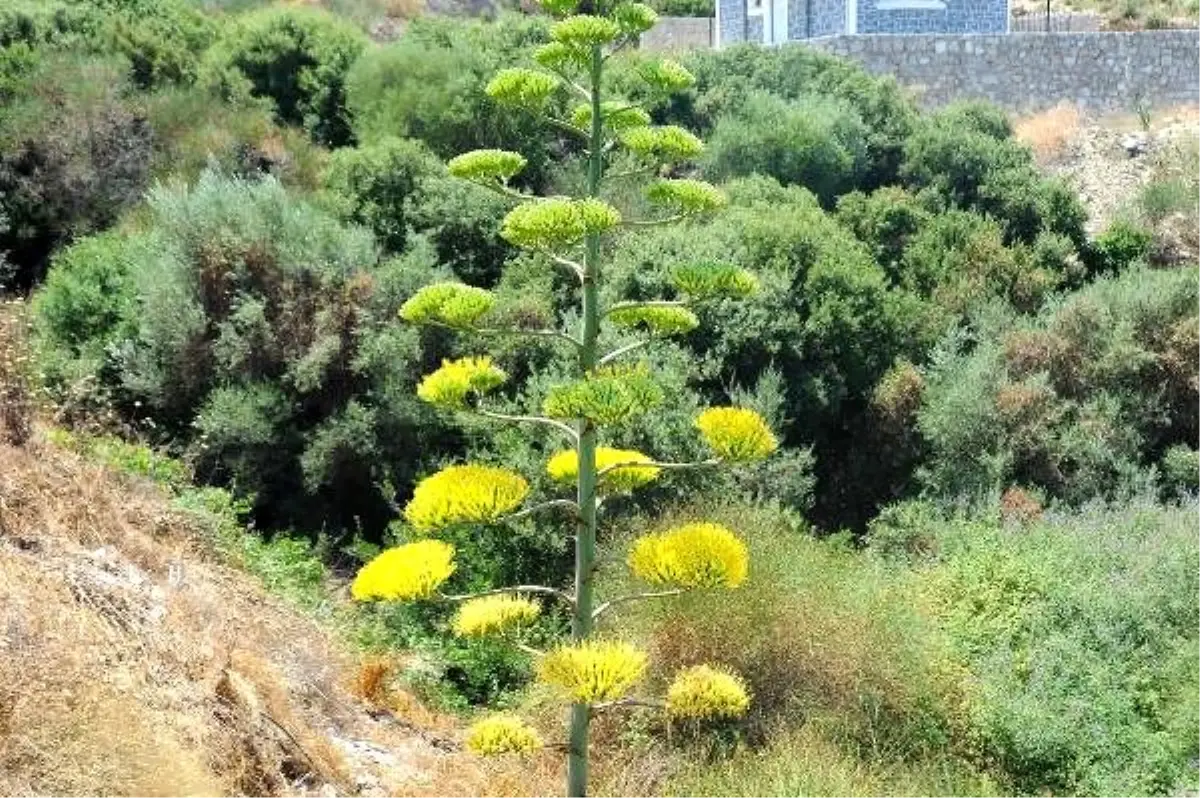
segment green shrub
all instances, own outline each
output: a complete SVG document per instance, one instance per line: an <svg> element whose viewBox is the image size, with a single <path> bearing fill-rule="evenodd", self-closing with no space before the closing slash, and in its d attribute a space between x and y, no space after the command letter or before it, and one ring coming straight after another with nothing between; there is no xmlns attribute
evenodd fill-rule
<svg viewBox="0 0 1200 798"><path fill-rule="evenodd" d="M464 22L428 17L412 21L401 40L366 52L347 78L348 104L354 116L354 131L360 142L371 143L387 137L418 138L443 160L473 149L495 147L521 152L530 161L517 182L533 188L541 186L547 177L553 139L534 116L501 108L482 90L498 68L524 59L532 45L546 40L546 20L539 18L503 16L495 23Z"/></svg>
<svg viewBox="0 0 1200 798"><path fill-rule="evenodd" d="M921 518L922 534L934 538L934 561L918 572L920 594L976 683L967 705L981 760L992 763L1016 794L1174 794L1196 781L1197 707L1192 698L1200 687L1196 622L1198 553L1194 504L1168 510L1137 499L1126 507L1055 516L1026 527L1016 536L999 524Z"/></svg>
<svg viewBox="0 0 1200 798"><path fill-rule="evenodd" d="M331 159L326 179L326 185L344 218L373 230L379 243L388 251L399 252L404 250L411 223L407 217L422 184L426 179L443 171L441 163L424 145L415 140L383 138L373 143L340 150Z"/></svg>
<svg viewBox="0 0 1200 798"><path fill-rule="evenodd" d="M212 20L184 0L86 0L85 5L102 9L106 16L95 46L122 54L130 60L132 83L144 89L171 83L187 85L194 82L198 75L202 55L216 38L217 26Z"/></svg>
<svg viewBox="0 0 1200 798"><path fill-rule="evenodd" d="M900 582L841 542L813 540L787 516L766 508L721 502L650 522L655 527L700 516L726 524L747 540L754 578L732 593L697 590L668 601L633 604L615 630L646 641L655 662L670 663L671 670L701 662L718 662L744 675L755 700L740 727L746 741L756 746L803 726L870 765L943 756L949 746L957 684L937 671L938 645ZM632 585L605 586L617 594L631 591ZM666 673L652 673L651 684L667 679Z"/></svg>
<svg viewBox="0 0 1200 798"><path fill-rule="evenodd" d="M692 17L715 17L715 4L714 0L653 0L648 4L663 16Z"/></svg>
<svg viewBox="0 0 1200 798"><path fill-rule="evenodd" d="M1089 254L1093 272L1105 274L1116 274L1122 272L1138 263L1145 264L1151 251L1153 240L1153 232L1132 220L1116 219L1092 242Z"/></svg>
<svg viewBox="0 0 1200 798"><path fill-rule="evenodd" d="M913 195L898 187L885 187L868 194L853 192L840 198L837 205L837 220L852 231L857 238L870 247L874 259L888 274L893 283L898 284L903 281L901 259L911 239L933 218L933 214Z"/></svg>
<svg viewBox="0 0 1200 798"><path fill-rule="evenodd" d="M1048 258L1045 266L1023 248L1005 247L1000 226L990 219L971 212L950 210L936 216L909 240L899 267L900 283L923 296L929 297L949 314L943 318L954 319L998 296L1021 311L1033 311L1039 307L1048 294L1074 275L1053 271L1054 267L1068 268L1071 264L1065 258L1058 262Z"/></svg>
<svg viewBox="0 0 1200 798"><path fill-rule="evenodd" d="M201 480L227 485L253 498L258 521L338 532L359 529L376 537L388 521L393 492L405 492L422 465L454 443L437 421L412 398L412 371L425 359L415 333L395 329L394 317L401 302L434 273L427 249L378 266L370 233L344 225L290 196L270 177L253 183L205 173L193 189L166 185L151 192L147 233L108 236L100 242L84 241L55 264L54 275L36 301L40 347L51 390L66 390L61 375L90 374L126 415L149 418L165 444L186 456ZM114 295L92 288L97 273L122 290Z"/></svg>
<svg viewBox="0 0 1200 798"><path fill-rule="evenodd" d="M241 17L216 46L210 56L213 73L211 79L228 99L251 95L271 99L280 122L303 126L316 141L332 146L341 146L352 142L351 121L345 98L347 73L366 46L365 36L354 26L330 14L315 9L267 8Z"/></svg>
<svg viewBox="0 0 1200 798"><path fill-rule="evenodd" d="M268 173L288 187L304 191L314 191L320 187L327 158L326 152L298 129L277 125L270 110L259 103L237 105L219 100L200 87L179 88L171 87L145 96L146 114L154 134L153 175L160 180L174 178L194 181L206 168L215 167L228 174L253 178Z"/></svg>
<svg viewBox="0 0 1200 798"><path fill-rule="evenodd" d="M816 96L801 97L789 102L764 93L755 93L733 114L718 119L710 139L705 160L705 170L712 178L721 179L758 174L776 178L782 185L798 184L810 189L828 207L836 197L856 188L867 168L865 141L867 130L860 117L844 103Z"/></svg>
<svg viewBox="0 0 1200 798"><path fill-rule="evenodd" d="M211 20L183 0L48 0L44 3L15 0L0 11L0 48L23 47L34 52L68 50L104 55L121 55L129 61L131 82L143 89L170 83L188 83L196 79L201 55L214 39L217 28Z"/></svg>
<svg viewBox="0 0 1200 798"><path fill-rule="evenodd" d="M54 250L73 238L111 226L123 210L140 198L148 179L152 132L140 112L123 98L127 85L123 62L66 55L43 59L36 69L22 79L21 99L8 105L0 119L0 215L7 217L8 227L0 232L0 251L5 251L14 271L12 283L25 288L39 281Z"/></svg>
<svg viewBox="0 0 1200 798"><path fill-rule="evenodd" d="M1039 487L1052 497L1078 504L1099 497L1116 498L1144 488L1149 478L1143 471L1169 446L1196 440L1196 416L1196 296L1195 273L1133 269L1116 278L1102 280L1047 309L1035 320L1014 320L1001 314L982 323L971 339L964 334L949 339L935 354L926 375L925 402L919 416L921 431L932 449L922 477L932 493L947 498L996 494L1013 484Z"/></svg>
<svg viewBox="0 0 1200 798"><path fill-rule="evenodd" d="M499 236L499 224L508 206L505 200L478 187L449 177L436 157L419 141L384 137L376 142L334 153L325 181L330 202L343 218L371 228L386 251L403 252L414 232L423 236L433 245L440 263L448 267L469 284L491 287L500 279L503 264L513 251Z"/></svg>
<svg viewBox="0 0 1200 798"><path fill-rule="evenodd" d="M770 369L787 376L777 429L788 446L813 448L817 481L814 516L833 526L862 523L873 512L872 497L877 490L890 499L892 487L868 477L858 481L847 472L881 459L865 445L866 426L861 417L868 409L872 389L899 355L916 361L941 331L929 326L930 305L906 290L890 288L886 273L874 263L863 244L822 210L810 191L797 187L784 188L768 178L752 178L726 185L732 205L721 217L703 225L641 231L621 241L608 272L614 288L631 297L663 296L671 290L669 276L676 265L708 261L736 263L757 273L764 289L744 302L713 302L699 308L702 327L681 340L699 362L692 383L705 401L723 401L730 383L753 388Z"/></svg>
<svg viewBox="0 0 1200 798"><path fill-rule="evenodd" d="M994 217L1002 226L1006 243L1023 242L1031 245L1042 231L1064 235L1080 247L1084 240L1083 228L1086 212L1076 194L1060 180L1043 178L1034 165L1029 149L1012 138L1007 119L998 111L984 104L951 105L924 118L904 145L904 158L899 174L911 189L933 191L946 206L976 211Z"/></svg>
<svg viewBox="0 0 1200 798"><path fill-rule="evenodd" d="M1181 498L1189 496L1195 497L1200 488L1200 453L1186 445L1178 444L1167 449L1159 463L1163 492L1167 498Z"/></svg>
<svg viewBox="0 0 1200 798"><path fill-rule="evenodd" d="M867 129L864 141L867 155L866 171L862 176L862 186L866 191L895 182L903 145L917 119L916 106L891 77L874 77L855 63L804 47L766 48L743 43L718 50L699 50L689 53L682 63L697 77L696 88L672 98L669 106L649 97L655 114L662 121L680 124L708 135L721 117L736 113L743 103L756 92L766 92L786 100L815 95L846 103L861 118ZM623 70L635 70L639 62L636 58L614 65L614 79L633 97L638 97L635 81L621 75Z"/></svg>

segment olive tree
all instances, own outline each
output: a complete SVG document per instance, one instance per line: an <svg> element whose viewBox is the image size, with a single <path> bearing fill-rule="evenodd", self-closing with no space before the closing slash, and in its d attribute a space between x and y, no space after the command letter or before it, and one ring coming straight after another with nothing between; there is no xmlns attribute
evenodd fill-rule
<svg viewBox="0 0 1200 798"><path fill-rule="evenodd" d="M597 597L598 528L607 497L636 490L677 470L735 465L766 458L778 444L764 420L749 408L719 407L703 410L694 421L712 456L697 462L675 462L602 445L605 430L652 410L666 398L647 365L632 361L655 338L687 333L700 323L692 307L709 300L743 297L758 289L756 277L732 264L680 263L674 271L675 296L649 301L601 302L603 238L624 228L668 224L717 212L726 200L718 188L698 180L658 177L702 154L702 141L678 126L655 126L641 104L605 95L603 77L608 59L655 24L656 14L640 2L598 3L591 14L575 14L575 0L545 0L546 10L560 18L533 57L541 69L503 68L485 89L494 101L540 115L585 146L586 179L578 196L534 197L508 184L527 163L520 153L478 149L450 160L449 173L501 194L514 204L503 220L501 235L512 245L541 254L578 280L580 300L578 329L506 328L492 319L503 316L491 292L460 283L438 283L423 288L406 302L399 313L406 322L447 328L486 339L498 335L540 336L557 341L572 358L574 378L548 389L539 414L501 413L490 396L508 377L486 354L445 362L418 385L418 397L448 411L474 413L504 423L540 425L563 437L565 447L547 460L547 474L574 494L527 505L530 483L512 470L479 464L454 464L419 482L402 514L420 539L386 550L360 570L351 589L356 600L433 600L461 602L451 627L458 636L501 634L538 658L538 679L557 688L570 704L567 791L573 797L587 794L590 723L597 710L629 706L657 706L676 718L737 717L751 700L740 677L718 666L701 665L680 671L661 701L629 694L646 669L648 657L634 645L595 633L598 619L626 602L676 595L690 589L734 589L744 582L749 567L746 546L731 529L702 521L643 535L634 541L624 561L647 589L626 595ZM436 536L456 524L497 525L541 512L558 513L573 529L575 556L573 579L560 585L516 585L468 595L448 595L440 589L456 568L454 547ZM468 731L467 747L484 755L525 752L543 746L539 733L516 717L504 712L483 719ZM557 601L571 616L571 640L549 651L535 651L521 641L521 628ZM646 179L645 196L653 218L627 219L604 198L607 181ZM694 79L679 63L663 59L640 68L649 98L686 89ZM602 326L620 333L619 342L602 352ZM569 113L555 113L563 92L579 102ZM618 157L632 168L610 168Z"/></svg>

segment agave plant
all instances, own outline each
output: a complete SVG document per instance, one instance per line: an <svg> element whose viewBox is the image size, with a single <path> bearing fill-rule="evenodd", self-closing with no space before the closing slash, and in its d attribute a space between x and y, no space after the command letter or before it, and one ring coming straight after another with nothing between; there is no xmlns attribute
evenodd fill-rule
<svg viewBox="0 0 1200 798"><path fill-rule="evenodd" d="M641 104L604 95L602 76L609 57L656 24L655 11L637 2L597 3L592 14L575 14L575 0L543 0L545 9L560 19L551 27L551 40L533 53L541 69L502 69L485 89L496 102L542 116L586 146L586 188L580 196L541 197L520 192L509 183L527 164L519 152L476 150L450 160L449 173L507 197L514 205L503 221L501 235L515 246L542 253L577 279L582 292L578 330L506 328L489 323L498 306L490 292L455 282L439 283L420 289L400 310L408 323L445 327L484 338L498 334L542 336L562 343L577 364L575 378L549 389L539 414L513 415L490 407L488 397L508 378L486 355L447 361L420 383L418 397L448 412L474 413L506 423L543 425L562 437L566 446L548 459L547 472L554 482L573 487L573 496L526 504L530 488L527 479L507 469L472 464L451 466L421 481L403 515L416 531L431 536L453 524L499 524L535 513L557 512L574 528L575 564L571 586L519 585L468 595L446 595L439 588L454 573L453 547L432 537L385 551L359 571L352 590L361 600L437 600L462 602L450 628L462 636L503 635L525 648L518 633L542 612L542 601L562 602L572 618L571 640L538 656L538 679L558 689L570 705L567 774L567 795L584 796L588 787L589 725L598 708L653 705L677 718L734 717L744 713L750 700L743 680L718 666L702 665L681 670L662 701L630 695L647 668L648 656L629 642L600 638L594 632L598 618L627 602L675 595L691 589L735 589L748 577L748 552L736 533L718 524L698 522L635 539L626 561L633 574L649 585L646 591L599 600L594 585L599 514L604 495L633 492L678 470L740 464L767 458L778 443L762 417L747 408L709 408L697 416L696 427L712 456L697 462L662 461L644 453L601 446L604 430L650 411L665 399L648 368L628 360L655 338L686 334L700 323L693 308L710 300L745 297L759 288L755 276L731 264L682 264L674 271L675 297L602 305L602 238L626 227L667 224L713 213L726 203L720 189L699 180L656 178L663 166L676 166L701 154L703 142L681 127L653 125ZM541 735L513 714L487 716L468 731L467 746L480 755L524 753L544 746ZM606 179L626 179L646 177L645 199L660 212L650 219L628 219L602 198ZM641 68L648 95L678 92L695 82L689 72L673 60L660 60ZM633 340L606 352L598 345L602 324L621 331ZM617 174L609 172L611 153L623 151L640 166ZM572 94L580 103L563 118L554 115L555 97Z"/></svg>

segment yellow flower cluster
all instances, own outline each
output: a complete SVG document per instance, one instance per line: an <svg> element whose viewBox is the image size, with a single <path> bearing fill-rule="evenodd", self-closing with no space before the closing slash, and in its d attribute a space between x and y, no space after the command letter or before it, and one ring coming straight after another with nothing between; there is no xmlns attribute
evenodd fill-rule
<svg viewBox="0 0 1200 798"><path fill-rule="evenodd" d="M496 149L482 149L468 152L451 159L446 165L451 176L472 180L499 180L505 183L527 166L527 159L519 153Z"/></svg>
<svg viewBox="0 0 1200 798"><path fill-rule="evenodd" d="M673 280L680 292L697 299L704 299L724 297L741 298L751 295L758 290L759 284L756 276L748 271L729 264L715 263L680 264L674 271Z"/></svg>
<svg viewBox="0 0 1200 798"><path fill-rule="evenodd" d="M495 101L502 104L533 109L540 108L559 87L560 81L555 77L533 70L522 68L510 68L499 70L485 88L485 93Z"/></svg>
<svg viewBox="0 0 1200 798"><path fill-rule="evenodd" d="M636 106L631 106L626 103L614 101L604 101L601 107L601 113L604 125L611 131L622 131L645 126L650 124L651 118L645 110ZM571 120L573 124L582 129L590 128L592 116L592 108L590 103L583 103L576 106L572 112Z"/></svg>
<svg viewBox="0 0 1200 798"><path fill-rule="evenodd" d="M688 179L662 179L650 184L645 191L646 198L653 204L664 206L682 214L691 214L711 212L724 206L727 202L727 195L711 184L703 181Z"/></svg>
<svg viewBox="0 0 1200 798"><path fill-rule="evenodd" d="M456 360L444 360L441 367L424 378L418 386L417 393L419 398L434 405L454 409L462 409L469 393L483 394L500 386L507 378L506 372L494 366L490 357L467 357Z"/></svg>
<svg viewBox="0 0 1200 798"><path fill-rule="evenodd" d="M645 365L631 366L606 366L595 369L583 379L554 386L549 390L543 403L543 411L548 417L567 420L588 419L604 427L620 424L648 412L664 399L664 392Z"/></svg>
<svg viewBox="0 0 1200 798"><path fill-rule="evenodd" d="M628 492L652 482L661 472L660 468L653 466L631 465L623 465L601 476L598 484L603 489L619 492ZM552 479L561 483L574 483L578 476L578 453L576 449L567 449L559 452L552 456L547 464L547 472ZM599 446L596 451L596 463L598 472L615 465L627 463L649 463L653 460L642 453L632 450L622 450Z"/></svg>
<svg viewBox="0 0 1200 798"><path fill-rule="evenodd" d="M617 23L602 17L581 14L572 16L554 24L550 31L551 38L555 41L571 47L586 48L608 44L620 36L621 28Z"/></svg>
<svg viewBox="0 0 1200 798"><path fill-rule="evenodd" d="M405 519L416 529L427 532L434 531L460 523L487 523L511 512L523 502L529 491L529 483L518 474L501 468L479 465L462 465L448 467L421 481L414 490L413 496L404 511Z"/></svg>
<svg viewBox="0 0 1200 798"><path fill-rule="evenodd" d="M669 59L664 59L657 62L651 62L644 65L639 71L640 76L651 87L663 93L672 93L686 89L695 84L696 80L693 74L676 61Z"/></svg>
<svg viewBox="0 0 1200 798"><path fill-rule="evenodd" d="M645 325L653 334L666 336L684 334L696 328L699 324L699 319L694 313L686 308L673 306L646 306L633 305L625 307L617 306L609 311L608 318L614 325L628 329L633 329Z"/></svg>
<svg viewBox="0 0 1200 798"><path fill-rule="evenodd" d="M643 676L647 665L647 655L627 643L589 640L560 647L544 655L538 664L538 678L545 683L562 689L577 702L592 703L619 699Z"/></svg>
<svg viewBox="0 0 1200 798"><path fill-rule="evenodd" d="M698 157L705 150L702 141L693 134L679 126L669 125L667 126L647 126L626 130L620 137L621 144L635 154L644 158L652 158L664 163L673 163Z"/></svg>
<svg viewBox="0 0 1200 798"><path fill-rule="evenodd" d="M467 749L480 756L493 756L514 753L520 754L530 752L542 747L543 742L536 730L516 717L505 713L500 713L484 718L472 725L467 732L465 743Z"/></svg>
<svg viewBox="0 0 1200 798"><path fill-rule="evenodd" d="M430 597L455 571L454 556L456 551L452 545L439 540L422 540L383 551L360 569L351 586L351 595L356 600L410 600Z"/></svg>
<svg viewBox="0 0 1200 798"><path fill-rule="evenodd" d="M778 442L763 418L756 412L747 408L725 407L705 410L697 418L695 423L704 439L716 456L728 462L749 462L764 459L777 448Z"/></svg>
<svg viewBox="0 0 1200 798"><path fill-rule="evenodd" d="M493 309L495 302L494 296L486 290L454 282L443 282L429 285L422 288L402 305L399 312L401 318L412 323L440 323L455 327L469 327Z"/></svg>
<svg viewBox="0 0 1200 798"><path fill-rule="evenodd" d="M668 713L675 718L707 718L720 717L731 718L743 715L749 707L750 699L744 680L730 671L705 665L699 665L680 671L668 690L666 704Z"/></svg>
<svg viewBox="0 0 1200 798"><path fill-rule="evenodd" d="M464 602L458 610L452 622L452 628L455 634L461 637L478 637L502 631L510 627L533 621L540 613L540 605L531 599L512 595L501 594L472 599Z"/></svg>
<svg viewBox="0 0 1200 798"><path fill-rule="evenodd" d="M692 523L663 532L644 535L636 540L629 555L628 564L635 575L648 582L674 585L685 588L712 587L736 588L744 582L748 571L748 553L745 545L733 532L722 526L711 523Z"/></svg>

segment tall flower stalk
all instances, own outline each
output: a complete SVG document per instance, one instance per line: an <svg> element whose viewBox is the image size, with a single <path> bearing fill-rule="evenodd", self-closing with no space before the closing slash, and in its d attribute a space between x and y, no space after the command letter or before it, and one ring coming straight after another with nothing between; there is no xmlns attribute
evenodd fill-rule
<svg viewBox="0 0 1200 798"><path fill-rule="evenodd" d="M488 404L487 395L504 384L508 376L485 356L448 361L422 381L417 396L448 411L476 413L506 423L539 425L566 439L567 447L550 458L546 470L555 481L573 483L574 499L560 497L526 506L529 484L521 475L491 466L453 465L419 483L403 515L413 530L432 537L385 551L361 570L352 589L359 600L434 600L462 602L451 628L461 636L502 635L538 658L538 679L559 689L569 705L566 794L586 796L589 779L589 728L596 709L651 705L679 718L732 717L744 712L750 700L741 678L719 667L699 666L682 670L662 701L634 698L629 693L646 671L648 657L629 642L596 638L596 620L624 603L677 595L691 589L734 589L747 578L747 547L733 531L712 523L696 523L641 536L627 555L631 572L654 589L597 601L597 535L604 494L630 492L679 470L749 462L769 456L777 442L761 416L746 408L711 408L698 415L695 426L713 455L698 462L673 462L601 445L604 429L650 411L665 398L646 366L626 362L655 339L688 332L700 323L692 307L711 299L744 297L758 288L755 276L730 264L679 264L674 273L676 295L649 302L621 302L606 308L601 300L603 238L624 228L671 223L717 211L726 200L718 188L698 180L656 177L700 155L703 143L682 127L653 125L640 103L604 96L603 75L609 58L656 24L655 12L638 2L597 3L593 14L575 14L575 0L544 0L546 10L558 17L548 42L533 54L541 69L502 69L486 88L494 101L537 114L586 146L586 184L580 196L539 197L516 190L509 183L527 164L519 153L500 150L471 151L449 161L449 172L512 200L500 234L513 245L540 253L572 274L581 288L578 330L503 328L489 322L498 304L492 293L455 282L424 287L403 305L400 316L410 323L445 327L482 337L503 334L543 337L569 346L577 363L575 379L549 389L540 414L504 414ZM519 585L468 595L446 595L439 588L454 573L453 548L431 536L459 524L498 524L541 512L558 512L574 527L575 561L570 587ZM541 735L510 714L487 717L468 732L467 746L483 755L522 753L542 746ZM548 652L534 651L520 641L521 628L542 612L544 601L561 602L571 616L571 640ZM603 198L606 179L626 179L647 177L646 198L660 212L651 219L629 220ZM669 94L691 86L693 76L672 60L644 65L639 73L650 93ZM634 340L604 353L599 345L602 325L625 331ZM623 150L637 166L618 175L605 174L614 154ZM554 114L552 100L566 93L578 103L564 119Z"/></svg>

